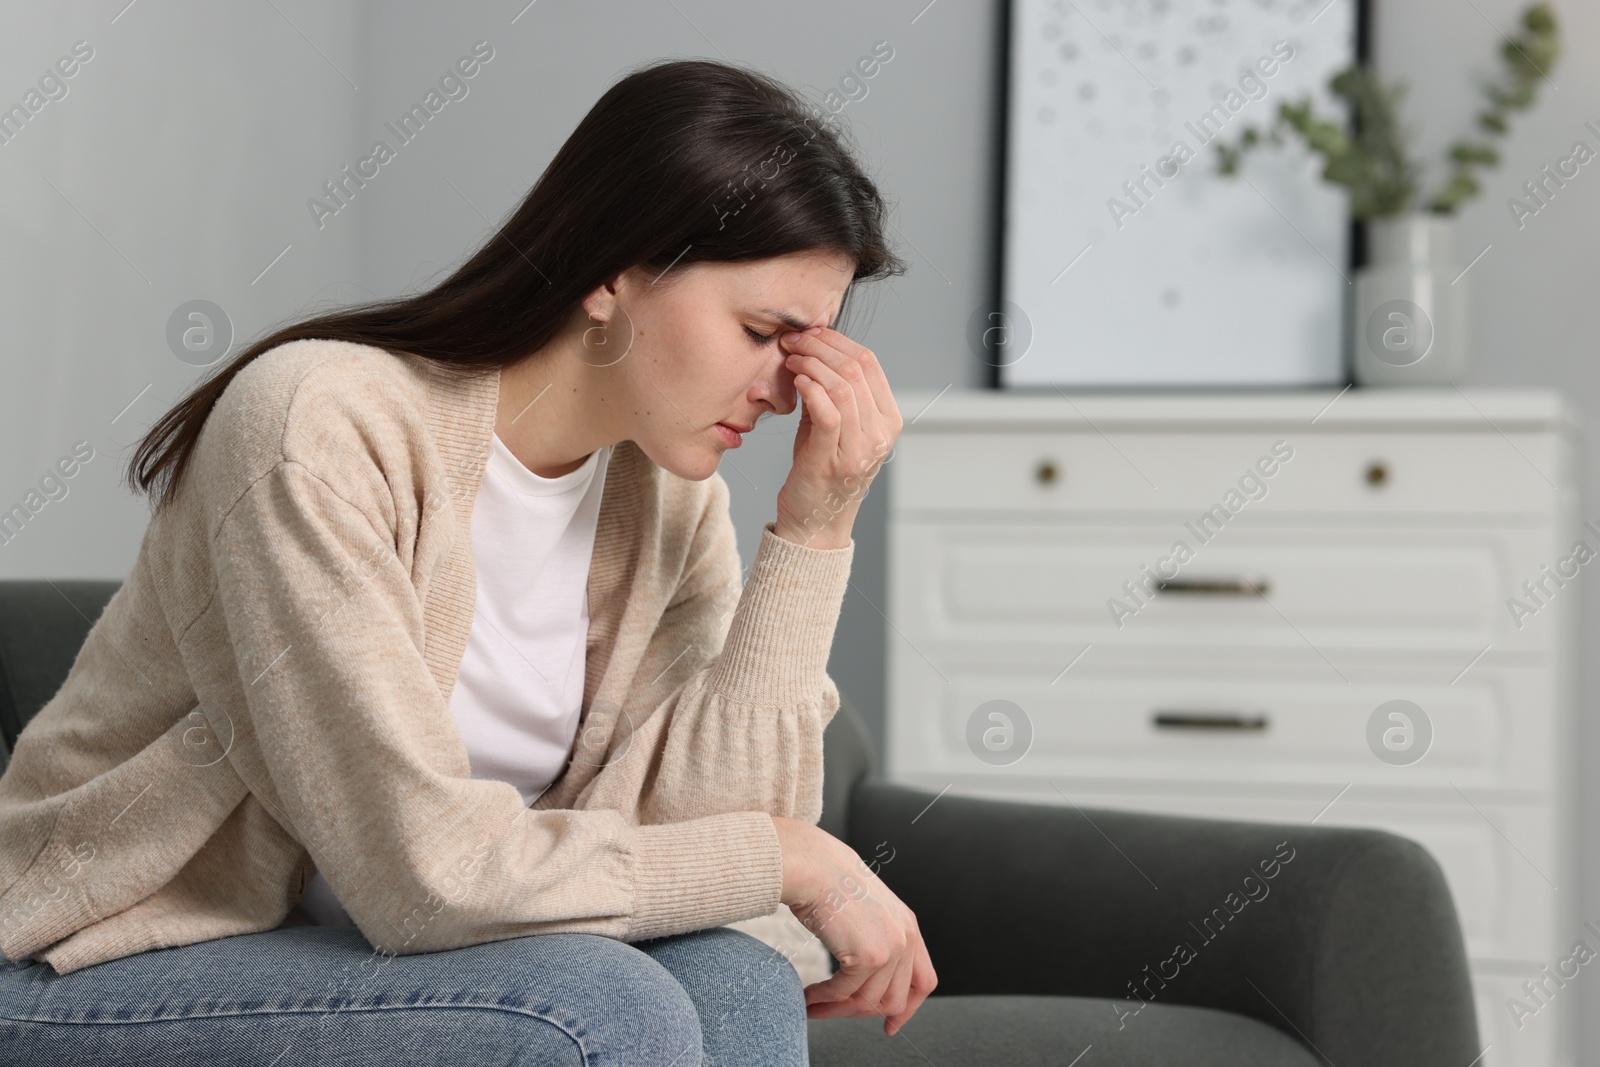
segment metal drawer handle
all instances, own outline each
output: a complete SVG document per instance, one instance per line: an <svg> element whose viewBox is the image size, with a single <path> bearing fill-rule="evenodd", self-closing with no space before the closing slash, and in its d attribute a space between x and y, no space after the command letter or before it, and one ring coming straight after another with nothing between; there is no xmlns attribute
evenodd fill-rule
<svg viewBox="0 0 1600 1067"><path fill-rule="evenodd" d="M1153 714L1155 727L1163 729L1238 731L1264 731L1268 725L1268 717L1263 713L1249 713L1206 711L1158 711Z"/></svg>
<svg viewBox="0 0 1600 1067"><path fill-rule="evenodd" d="M1246 596L1266 596L1271 584L1265 579L1241 579L1223 579L1157 580L1156 588L1158 592L1184 594Z"/></svg>

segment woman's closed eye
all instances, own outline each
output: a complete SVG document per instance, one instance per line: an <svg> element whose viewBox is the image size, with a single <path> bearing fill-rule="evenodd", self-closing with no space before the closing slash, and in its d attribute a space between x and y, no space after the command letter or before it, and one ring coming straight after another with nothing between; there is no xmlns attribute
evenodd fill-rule
<svg viewBox="0 0 1600 1067"><path fill-rule="evenodd" d="M763 335L748 327L744 327L745 331L750 338L759 346L767 346L773 344L776 338L776 334L767 335Z"/></svg>

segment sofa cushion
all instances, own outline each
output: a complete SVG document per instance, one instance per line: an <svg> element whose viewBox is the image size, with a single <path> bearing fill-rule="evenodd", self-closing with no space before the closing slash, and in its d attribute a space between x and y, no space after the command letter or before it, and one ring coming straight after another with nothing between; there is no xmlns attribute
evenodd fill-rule
<svg viewBox="0 0 1600 1067"><path fill-rule="evenodd" d="M885 1037L882 1019L811 1019L808 1028L812 1067L925 1067L930 1062L941 1067L1066 1067L1091 1046L1078 1067L1316 1067L1320 1059L1292 1036L1246 1016L1205 1008L1147 1003L1135 1014L1127 1012L1127 1003L1096 998L1016 995L935 997L930 997L897 1035Z"/></svg>

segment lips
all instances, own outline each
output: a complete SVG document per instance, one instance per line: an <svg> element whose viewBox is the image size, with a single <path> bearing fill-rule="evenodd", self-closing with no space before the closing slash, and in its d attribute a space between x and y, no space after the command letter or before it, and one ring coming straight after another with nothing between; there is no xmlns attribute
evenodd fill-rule
<svg viewBox="0 0 1600 1067"><path fill-rule="evenodd" d="M719 431L719 435L726 446L730 448L739 448L742 444L744 433L728 423L717 423L714 428Z"/></svg>
<svg viewBox="0 0 1600 1067"><path fill-rule="evenodd" d="M723 422L719 424L729 428L740 434L749 433L753 428L753 423L749 426L741 426L737 424L727 422Z"/></svg>

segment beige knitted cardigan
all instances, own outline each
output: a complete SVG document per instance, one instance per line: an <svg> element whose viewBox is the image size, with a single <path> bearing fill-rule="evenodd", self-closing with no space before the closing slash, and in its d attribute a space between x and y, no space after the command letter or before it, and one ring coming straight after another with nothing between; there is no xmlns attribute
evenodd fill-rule
<svg viewBox="0 0 1600 1067"><path fill-rule="evenodd" d="M475 779L447 704L472 621L476 585L469 523L495 423L500 376L345 342L299 340L254 359L228 387L205 426L176 499L149 522L132 572L98 618L63 685L23 731L0 783L0 953L46 961L60 974L137 952L278 927L318 868L368 940L383 955L441 950L541 932L591 932L630 942L779 912L782 855L767 812L817 821L821 812L822 732L840 700L825 668L854 550L802 547L766 529L744 582L723 478L687 481L656 466L631 441L618 442L608 465L588 586L590 617L582 717L571 763L530 808L509 782Z"/></svg>

